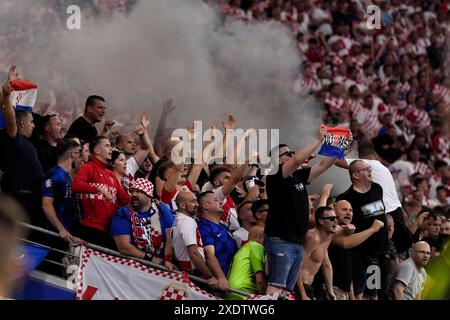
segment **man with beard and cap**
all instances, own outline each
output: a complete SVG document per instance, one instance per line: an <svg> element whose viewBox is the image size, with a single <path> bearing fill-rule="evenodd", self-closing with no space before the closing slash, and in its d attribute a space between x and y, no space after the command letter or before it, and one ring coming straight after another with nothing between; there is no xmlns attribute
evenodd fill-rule
<svg viewBox="0 0 450 320"><path fill-rule="evenodd" d="M427 273L424 268L428 264L431 254L431 250L429 244L423 241L419 241L413 245L411 257L401 263L393 279L391 290L392 298L395 300L420 300L421 293L427 277Z"/></svg>
<svg viewBox="0 0 450 320"><path fill-rule="evenodd" d="M129 203L131 197L123 188L112 171L107 169L108 163L111 159L112 151L109 140L106 137L100 136L94 138L91 142L89 148L92 156L92 160L82 166L74 178L72 185L72 191L81 194L81 204L83 215L78 232L74 233L85 241L109 248L115 249L114 242L109 234L112 218L115 212L121 207Z"/></svg>
<svg viewBox="0 0 450 320"><path fill-rule="evenodd" d="M374 220L372 226L368 229L354 234L355 226L351 223L353 216L353 211L350 203L346 200L342 200L335 203L335 210L338 221L337 232L333 237L330 245L328 249L328 253L333 269L333 290L337 300L344 300L353 299L353 295L351 294L352 274L351 248L358 246L366 240L373 234L379 231L384 225L380 220Z"/></svg>
<svg viewBox="0 0 450 320"><path fill-rule="evenodd" d="M171 271L177 267L171 263L172 249L172 245L170 232L173 225L173 217L169 209L164 204L158 205L153 199L153 195L154 185L149 181L139 177L130 187L130 192L132 197L129 205L118 210L112 219L111 232L119 252L125 255L137 257L165 266Z"/></svg>
<svg viewBox="0 0 450 320"><path fill-rule="evenodd" d="M329 259L327 250L333 236L336 232L337 222L337 217L333 209L328 207L319 207L315 212L315 217L316 227L308 230L305 238L304 255L303 263L301 267L297 282L300 294L302 300L308 300L315 299L314 287L312 286L315 276L322 266L324 278L326 286L326 294L328 299L334 300L335 296L333 292L333 270Z"/></svg>

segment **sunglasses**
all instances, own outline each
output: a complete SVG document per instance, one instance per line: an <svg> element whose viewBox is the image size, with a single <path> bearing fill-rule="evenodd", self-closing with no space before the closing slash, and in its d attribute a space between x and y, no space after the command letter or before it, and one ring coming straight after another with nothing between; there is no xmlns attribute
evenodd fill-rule
<svg viewBox="0 0 450 320"><path fill-rule="evenodd" d="M326 220L335 221L337 220L337 216L331 216L329 217L321 217L318 219Z"/></svg>
<svg viewBox="0 0 450 320"><path fill-rule="evenodd" d="M287 151L279 155L279 157L285 156L292 157L290 156L295 155L295 152L294 151Z"/></svg>

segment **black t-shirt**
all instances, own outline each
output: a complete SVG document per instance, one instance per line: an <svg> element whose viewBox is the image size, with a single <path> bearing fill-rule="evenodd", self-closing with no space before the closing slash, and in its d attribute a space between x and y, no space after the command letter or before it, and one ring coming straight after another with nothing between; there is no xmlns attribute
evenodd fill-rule
<svg viewBox="0 0 450 320"><path fill-rule="evenodd" d="M337 287L346 292L349 292L352 279L352 270L351 249L344 249L340 247L330 244L328 251L329 258L332 265L333 271L333 285Z"/></svg>
<svg viewBox="0 0 450 320"><path fill-rule="evenodd" d="M76 137L77 137L85 142L91 142L98 134L97 129L88 122L84 117L81 116L73 122L70 127L67 133L67 135L72 135Z"/></svg>
<svg viewBox="0 0 450 320"><path fill-rule="evenodd" d="M16 193L20 191L32 191L39 194L41 184L43 177L43 172L37 154L36 149L32 143L24 136L18 134L15 138L6 137L6 143L7 149L6 156L4 184L5 191L12 193Z"/></svg>
<svg viewBox="0 0 450 320"><path fill-rule="evenodd" d="M337 197L337 201L346 200L351 204L353 211L353 218L352 222L355 226L355 233L369 229L372 225L374 220L377 219L384 223L384 227L370 237L355 249L360 251L365 256L374 256L385 251L387 243L387 222L384 203L383 202L383 191L381 186L376 183L372 183L370 190L365 193L360 193L354 190L352 186L346 191Z"/></svg>
<svg viewBox="0 0 450 320"><path fill-rule="evenodd" d="M37 152L38 158L40 162L43 172L45 173L52 168L56 166L57 162L57 148L56 146L52 146L46 141L42 139L38 142L35 145Z"/></svg>
<svg viewBox="0 0 450 320"><path fill-rule="evenodd" d="M277 174L268 176L266 187L268 198L269 210L265 227L265 234L270 237L278 237L287 241L303 244L309 223L309 209L308 194L306 189L311 169L309 168L295 171L291 176L284 179L282 175L282 166L280 165Z"/></svg>

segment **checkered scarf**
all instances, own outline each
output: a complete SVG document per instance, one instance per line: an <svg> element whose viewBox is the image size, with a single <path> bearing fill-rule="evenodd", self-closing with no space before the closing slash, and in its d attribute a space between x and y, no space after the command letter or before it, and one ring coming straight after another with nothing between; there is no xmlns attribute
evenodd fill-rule
<svg viewBox="0 0 450 320"><path fill-rule="evenodd" d="M150 210L150 216L146 218L139 217L138 212L134 211L129 205L129 210L131 218L133 243L134 242L137 248L146 252L150 252L154 255L159 255L163 247L162 227L159 218L159 210L156 204L152 203Z"/></svg>

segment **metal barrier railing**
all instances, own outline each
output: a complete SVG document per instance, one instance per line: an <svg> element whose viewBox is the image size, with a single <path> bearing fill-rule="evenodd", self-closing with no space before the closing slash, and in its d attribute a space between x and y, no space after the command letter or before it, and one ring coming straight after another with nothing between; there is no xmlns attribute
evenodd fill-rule
<svg viewBox="0 0 450 320"><path fill-rule="evenodd" d="M183 274L183 272L176 270L170 271L164 266L147 261L140 258L130 256L122 254L119 252L90 243L86 242L82 244L91 249L111 255L123 258L128 259L134 260L140 263L149 267L165 271L179 274ZM38 232L58 238L60 238L59 234L55 232L39 227L25 223L21 223L22 226L30 230ZM21 238L22 241L43 247L50 250L77 258L81 258L70 253L35 242L30 240ZM203 284L208 285L207 281L201 278L191 275L189 275L190 280ZM228 291L245 297L250 295L249 293L238 290L233 288L229 288ZM47 262L66 268L67 266L61 263L60 263L46 259L43 260Z"/></svg>

